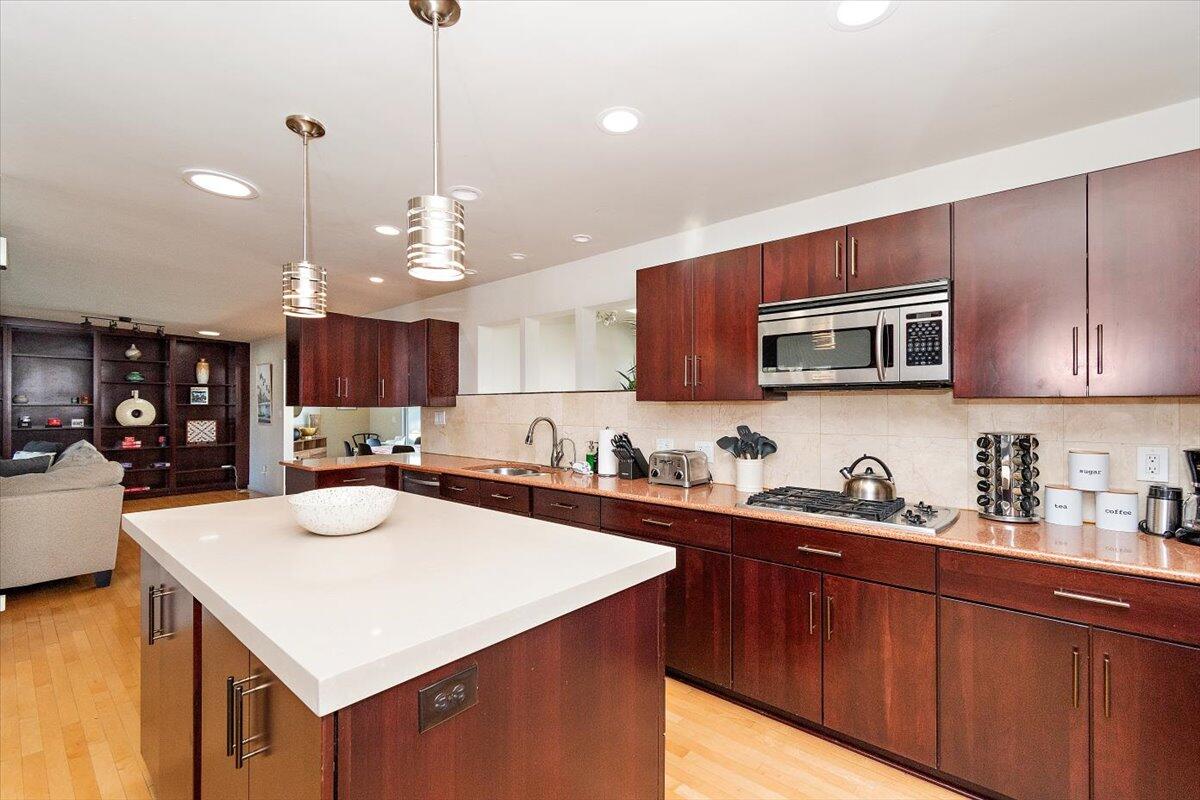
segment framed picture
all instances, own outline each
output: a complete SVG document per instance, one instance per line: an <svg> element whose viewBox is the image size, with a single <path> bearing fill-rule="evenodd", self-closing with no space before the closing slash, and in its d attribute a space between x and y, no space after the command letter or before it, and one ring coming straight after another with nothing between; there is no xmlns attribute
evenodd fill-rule
<svg viewBox="0 0 1200 800"><path fill-rule="evenodd" d="M193 386L190 390L190 405L209 405L209 387L199 387Z"/></svg>
<svg viewBox="0 0 1200 800"><path fill-rule="evenodd" d="M257 415L259 424L272 424L272 363L257 364L256 395Z"/></svg>
<svg viewBox="0 0 1200 800"><path fill-rule="evenodd" d="M186 425L186 441L189 444L204 443L215 443L217 440L217 428L215 420L189 420Z"/></svg>

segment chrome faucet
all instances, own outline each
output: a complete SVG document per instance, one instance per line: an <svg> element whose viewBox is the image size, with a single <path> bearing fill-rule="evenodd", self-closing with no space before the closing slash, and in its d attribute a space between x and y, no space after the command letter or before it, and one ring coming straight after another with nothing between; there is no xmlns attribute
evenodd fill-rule
<svg viewBox="0 0 1200 800"><path fill-rule="evenodd" d="M561 466L561 462L564 454L564 442L569 440L559 438L557 427L554 421L550 417L540 416L531 421L525 440L525 445L532 445L535 427L541 422L549 423L551 429L552 443L549 466L557 468ZM574 450L574 441L572 445Z"/></svg>

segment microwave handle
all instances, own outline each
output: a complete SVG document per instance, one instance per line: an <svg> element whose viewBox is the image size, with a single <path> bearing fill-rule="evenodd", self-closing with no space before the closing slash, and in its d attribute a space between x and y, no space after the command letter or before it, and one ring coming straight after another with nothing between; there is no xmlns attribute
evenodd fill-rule
<svg viewBox="0 0 1200 800"><path fill-rule="evenodd" d="M884 345L885 321L885 312L880 310L877 317L874 341L878 380L883 383L886 379Z"/></svg>

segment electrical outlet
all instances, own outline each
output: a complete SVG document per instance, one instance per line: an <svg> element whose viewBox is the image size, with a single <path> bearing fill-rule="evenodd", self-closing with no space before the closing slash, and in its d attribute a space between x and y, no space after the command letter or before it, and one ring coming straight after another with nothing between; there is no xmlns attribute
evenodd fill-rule
<svg viewBox="0 0 1200 800"><path fill-rule="evenodd" d="M439 410L434 412L434 426L446 426L446 412L443 410Z"/></svg>
<svg viewBox="0 0 1200 800"><path fill-rule="evenodd" d="M696 441L694 444L695 449L703 453L710 463L714 460L714 443L710 441Z"/></svg>
<svg viewBox="0 0 1200 800"><path fill-rule="evenodd" d="M1158 446L1138 446L1137 451L1137 460L1138 468L1137 477L1138 481L1157 482L1163 482L1168 480L1169 448Z"/></svg>
<svg viewBox="0 0 1200 800"><path fill-rule="evenodd" d="M671 438L657 438L655 448L657 451L674 449L674 440Z"/></svg>

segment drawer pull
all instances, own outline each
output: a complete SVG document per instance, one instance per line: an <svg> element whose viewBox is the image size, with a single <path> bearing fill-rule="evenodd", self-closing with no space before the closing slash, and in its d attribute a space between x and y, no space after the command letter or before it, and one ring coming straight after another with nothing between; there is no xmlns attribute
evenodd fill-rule
<svg viewBox="0 0 1200 800"><path fill-rule="evenodd" d="M157 641L174 637L174 631L166 630L163 620L165 613L163 598L174 594L176 589L168 589L161 584L156 588L152 586L149 588L148 609L148 645L152 645ZM155 614L155 600L158 600L158 615Z"/></svg>
<svg viewBox="0 0 1200 800"><path fill-rule="evenodd" d="M499 500L506 501L511 500L515 497L512 495L507 495L492 493L489 497Z"/></svg>
<svg viewBox="0 0 1200 800"><path fill-rule="evenodd" d="M365 482L367 479L364 477L360 477L356 478L348 478L342 479L342 483L352 483Z"/></svg>
<svg viewBox="0 0 1200 800"><path fill-rule="evenodd" d="M553 507L569 510L574 510L578 509L578 505L560 502L555 501L550 504Z"/></svg>
<svg viewBox="0 0 1200 800"><path fill-rule="evenodd" d="M1131 607L1129 602L1090 595L1077 593L1059 589L1053 591L1053 595L1057 597L1102 605L1111 607L1127 609Z"/></svg>
<svg viewBox="0 0 1200 800"><path fill-rule="evenodd" d="M463 492L467 491L466 487L457 486L449 485L446 487L452 491L459 492Z"/></svg>
<svg viewBox="0 0 1200 800"><path fill-rule="evenodd" d="M1072 670L1073 674L1072 681L1072 702L1073 708L1078 709L1079 705L1080 679L1080 650L1076 647L1072 649Z"/></svg>
<svg viewBox="0 0 1200 800"><path fill-rule="evenodd" d="M436 488L440 486L440 483L436 480L424 480L405 476L404 480L406 484L410 484Z"/></svg>
<svg viewBox="0 0 1200 800"><path fill-rule="evenodd" d="M671 528L674 523L661 521L648 518L640 519L642 523L658 527L667 528Z"/></svg>
<svg viewBox="0 0 1200 800"><path fill-rule="evenodd" d="M810 554L838 558L842 558L844 554L840 551L836 551L818 548L805 545L800 545L795 548L799 551Z"/></svg>
<svg viewBox="0 0 1200 800"><path fill-rule="evenodd" d="M268 750L268 746L264 744L249 752L244 751L246 745L263 739L264 734L260 733L250 737L244 737L244 696L265 690L272 685L270 681L248 689L239 683L235 683L233 687L233 700L234 750L233 755L236 769L243 769L245 759L262 754Z"/></svg>

